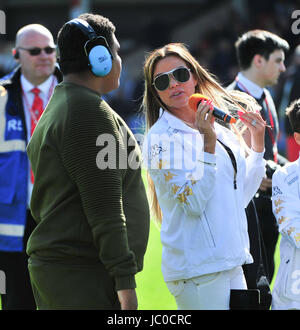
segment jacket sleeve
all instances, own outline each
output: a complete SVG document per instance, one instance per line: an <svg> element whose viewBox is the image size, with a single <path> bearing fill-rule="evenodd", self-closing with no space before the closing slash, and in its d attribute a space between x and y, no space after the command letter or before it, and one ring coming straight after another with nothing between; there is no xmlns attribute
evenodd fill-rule
<svg viewBox="0 0 300 330"><path fill-rule="evenodd" d="M250 201L254 196L257 191L258 190L263 178L265 175L266 170L265 166L266 162L263 158L264 152L258 153L251 149L249 155L246 159L246 172L244 186L244 207L246 208Z"/></svg>
<svg viewBox="0 0 300 330"><path fill-rule="evenodd" d="M154 183L157 194L159 200L169 201L171 199L180 206L187 215L198 216L203 212L206 206L207 202L211 197L215 186L216 176L216 155L203 152L203 143L201 139L201 135L187 137L183 140L183 135L177 133L173 135L164 134L157 136L151 134L146 137L143 149L143 153L144 163Z"/></svg>
<svg viewBox="0 0 300 330"><path fill-rule="evenodd" d="M280 233L286 237L291 244L297 248L300 248L300 201L299 197L298 186L299 174L295 172L288 174L286 171L285 166L275 171L272 178L272 206L274 215L278 223Z"/></svg>

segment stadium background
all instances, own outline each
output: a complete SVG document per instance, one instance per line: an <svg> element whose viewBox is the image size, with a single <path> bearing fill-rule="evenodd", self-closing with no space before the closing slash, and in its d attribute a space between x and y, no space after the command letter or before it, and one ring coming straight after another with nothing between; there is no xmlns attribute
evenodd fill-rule
<svg viewBox="0 0 300 330"><path fill-rule="evenodd" d="M0 34L0 76L4 75L15 67L16 63L11 55L11 50L14 45L15 35L19 28L29 23L39 23L45 25L53 34L56 40L57 32L66 21L84 12L91 12L104 15L110 18L117 28L116 34L121 46L121 55L123 63L123 70L119 89L105 96L114 109L123 117L135 133L143 132L143 115L139 112L139 108L143 91L142 68L146 52L170 42L184 42L203 66L218 77L223 86L227 86L234 78L238 70L234 47L234 43L238 36L250 29L264 29L275 33L287 40L291 48L285 63L288 69L292 64L292 56L296 46L300 44L300 30L298 34L292 32L292 13L300 7L300 0L154 0L0 0L0 8L5 14L5 34ZM176 309L175 304L163 281L160 269L160 260L161 248L158 230L152 222L149 244L145 260L144 271L137 276L139 305L139 309ZM270 89L277 106L277 111L282 113L283 109L279 109L281 80L277 85ZM279 151L285 156L284 131L280 132ZM278 268L279 257L277 250L276 259Z"/></svg>

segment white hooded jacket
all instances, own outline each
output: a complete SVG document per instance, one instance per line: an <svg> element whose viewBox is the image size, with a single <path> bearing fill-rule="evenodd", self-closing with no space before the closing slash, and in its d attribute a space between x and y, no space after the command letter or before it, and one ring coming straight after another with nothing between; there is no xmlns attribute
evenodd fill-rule
<svg viewBox="0 0 300 330"><path fill-rule="evenodd" d="M299 178L300 174L300 160L287 164L275 172L272 178L272 200L273 212L277 220L281 235L280 248L280 266L276 278L272 294L272 309L300 309L300 182Z"/></svg>
<svg viewBox="0 0 300 330"><path fill-rule="evenodd" d="M161 230L161 239L163 247L162 258L162 270L165 281L170 281L190 278L206 274L230 269L253 261L249 251L249 242L245 209L249 202L256 192L265 174L265 162L263 158L263 153L257 153L251 150L250 155L245 159L244 153L236 136L232 131L216 123L215 127L218 139L230 148L234 155L237 164L236 183L236 190L234 186L234 167L227 152L221 143L217 142L215 154L203 152L203 140L201 134L170 113L161 111L160 118L150 129L144 142L143 151L144 162L154 183L158 199L163 215Z"/></svg>

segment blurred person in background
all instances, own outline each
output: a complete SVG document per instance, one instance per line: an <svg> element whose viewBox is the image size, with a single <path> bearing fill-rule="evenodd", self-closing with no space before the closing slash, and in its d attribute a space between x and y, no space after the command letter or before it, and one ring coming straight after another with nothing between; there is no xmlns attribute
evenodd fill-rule
<svg viewBox="0 0 300 330"><path fill-rule="evenodd" d="M175 298L178 309L205 309L258 308L258 300L254 306L246 303L240 295L244 293L249 294L241 265L253 262L250 252L245 208L257 190L265 172L265 162L263 158L265 124L257 110L258 104L246 94L235 91L227 92L216 81L195 59L183 44L173 43L152 51L147 57L144 67L145 91L143 101L143 106L146 116L148 130L143 149L145 164L150 176L148 185L150 189L154 214L161 221L162 261L162 274L169 290ZM201 102L192 109L189 104L189 97L195 93L202 93L225 111L237 117L238 111L241 120L239 128L220 122L216 122L212 114L212 106L210 102ZM239 129L249 127L250 134L249 145L247 149ZM248 111L242 111L236 102L242 102ZM238 297L239 302L238 307L232 302Z"/></svg>
<svg viewBox="0 0 300 330"><path fill-rule="evenodd" d="M28 238L35 226L35 222L29 209L29 205L33 183L33 178L26 152L26 148L38 120L49 100L56 85L61 79L61 75L56 66L56 49L51 32L44 26L37 24L31 24L23 27L17 32L15 46L13 50L13 55L19 66L0 81L0 211L0 269L4 271L6 276L6 294L1 295L2 309L36 309L28 274L26 248Z"/></svg>
<svg viewBox="0 0 300 330"><path fill-rule="evenodd" d="M102 99L102 95L119 87L122 62L119 53L120 46L115 34L115 27L109 19L100 15L82 14L78 18L65 23L58 33L59 64L63 75L63 82L56 87L53 95L45 111L38 124L27 149L35 178L31 201L31 210L37 225L30 237L27 246L29 258L28 266L35 299L39 309L137 309L137 303L135 275L142 270L149 232L149 207L141 173L141 153L135 138L122 118Z"/></svg>
<svg viewBox="0 0 300 330"><path fill-rule="evenodd" d="M251 202L247 208L249 233L250 239L253 243L252 250L256 252L254 256L255 266L249 265L244 267L245 275L249 287L256 287L259 263L260 255L259 257L260 249L255 245L258 239L258 232L261 231L262 237L261 245L265 247L266 257L263 261L264 270L269 283L271 283L274 271L274 254L278 236L278 228L272 210L271 194L272 180L272 175L276 167L284 164L288 161L278 153L277 148L278 131L279 127L277 114L271 94L266 87L275 85L281 73L285 72L285 54L289 49L289 44L285 40L274 34L268 31L262 30L251 30L239 37L235 44L237 58L240 70L233 83L228 88L229 90L233 89L241 91L253 96L262 108L261 115L270 127L266 127L264 157L267 161L267 169L266 176L262 181L258 191L253 200L256 207ZM259 223L256 227L257 214Z"/></svg>
<svg viewBox="0 0 300 330"><path fill-rule="evenodd" d="M285 115L285 111L288 105L300 97L300 45L298 45L293 53L292 62L287 69L283 76L283 78L276 90L276 95L275 102L277 106L279 117L280 125L283 131L282 134L284 141L283 141L287 159L290 161L294 161L298 158L300 150L300 146L296 142L294 138L293 133L288 116Z"/></svg>
<svg viewBox="0 0 300 330"><path fill-rule="evenodd" d="M300 309L299 281L300 259L300 197L299 193L300 189L300 159L298 152L298 157L295 161L285 165L285 166L276 170L273 176L272 183L273 188L272 193L273 213L277 220L281 235L280 250L280 263L273 290L273 296L272 309L276 310L279 309ZM290 122L292 132L296 144L300 146L300 99L296 99L286 110L286 114Z"/></svg>

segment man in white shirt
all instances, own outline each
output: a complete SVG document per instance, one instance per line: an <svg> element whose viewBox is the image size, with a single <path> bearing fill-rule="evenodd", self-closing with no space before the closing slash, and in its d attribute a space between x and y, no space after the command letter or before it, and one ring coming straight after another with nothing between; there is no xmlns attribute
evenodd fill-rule
<svg viewBox="0 0 300 330"><path fill-rule="evenodd" d="M20 66L0 80L0 269L5 273L6 281L6 293L1 295L2 309L36 309L28 274L26 249L27 239L36 225L29 210L29 204L33 183L33 179L26 151L26 146L29 140L40 115L47 104L57 83L61 80L61 75L56 66L56 50L52 34L47 28L38 24L30 24L20 29L16 36L16 44L12 54Z"/></svg>
<svg viewBox="0 0 300 330"><path fill-rule="evenodd" d="M272 198L273 208L273 212L278 224L281 235L280 250L280 264L273 290L273 296L272 309L300 309L300 216L300 162L299 158L295 161L290 163L281 168L276 170L273 176L272 182L273 190ZM300 146L300 99L296 99L287 109L286 113L290 122L295 142Z"/></svg>

